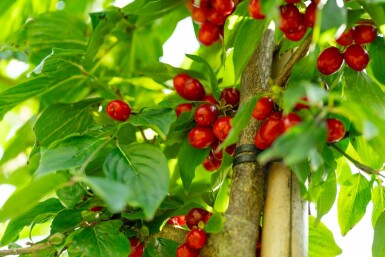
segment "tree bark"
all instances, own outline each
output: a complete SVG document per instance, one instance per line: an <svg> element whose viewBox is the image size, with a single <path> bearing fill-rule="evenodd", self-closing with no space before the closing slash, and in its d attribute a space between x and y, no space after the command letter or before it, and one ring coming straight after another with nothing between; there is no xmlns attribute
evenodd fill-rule
<svg viewBox="0 0 385 257"><path fill-rule="evenodd" d="M218 234L210 235L207 246L202 252L202 256L235 257L235 256L250 257L255 257L256 253L256 244L259 234L258 232L261 215L264 203L265 177L264 168L255 161L241 163L233 167L232 183L230 189L230 196L229 205L225 215L225 222L224 231ZM266 30L258 47L246 67L242 75L240 91L240 106L248 102L251 97L261 92L269 91L268 83L270 78L274 46L274 32L270 30ZM237 147L247 144L254 144L254 138L257 128L262 124L251 117L249 122L240 135ZM254 154L245 152L241 154Z"/></svg>

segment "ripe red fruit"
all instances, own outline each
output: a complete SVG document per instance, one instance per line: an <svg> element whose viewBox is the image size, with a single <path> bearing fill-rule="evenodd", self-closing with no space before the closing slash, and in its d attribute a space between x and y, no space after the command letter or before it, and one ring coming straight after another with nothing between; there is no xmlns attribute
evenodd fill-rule
<svg viewBox="0 0 385 257"><path fill-rule="evenodd" d="M179 117L182 113L183 112L190 112L192 110L193 106L191 103L182 103L177 106L175 110L176 112L177 117Z"/></svg>
<svg viewBox="0 0 385 257"><path fill-rule="evenodd" d="M280 112L275 112L270 116L269 116L265 122L261 125L260 130L260 137L268 144L272 144L276 138L280 136L283 132L283 130L281 122L282 113Z"/></svg>
<svg viewBox="0 0 385 257"><path fill-rule="evenodd" d="M205 95L205 90L203 86L197 79L193 78L186 80L186 82L184 88L184 98L187 100L195 101L199 101L203 99Z"/></svg>
<svg viewBox="0 0 385 257"><path fill-rule="evenodd" d="M224 25L226 21L227 15L226 15L221 12L220 12L213 8L210 8L208 11L207 16L207 20L216 25Z"/></svg>
<svg viewBox="0 0 385 257"><path fill-rule="evenodd" d="M238 89L234 88L226 88L221 91L220 100L223 100L225 104L226 105L230 105L234 107L238 106L240 98L240 93Z"/></svg>
<svg viewBox="0 0 385 257"><path fill-rule="evenodd" d="M307 27L313 28L316 21L316 20L317 2L311 2L306 8L305 14L304 17L304 22Z"/></svg>
<svg viewBox="0 0 385 257"><path fill-rule="evenodd" d="M173 80L173 84L174 88L179 95L184 98L185 97L184 92L184 88L187 81L192 78L187 74L183 73L174 76Z"/></svg>
<svg viewBox="0 0 385 257"><path fill-rule="evenodd" d="M330 119L326 119L327 138L327 142L330 143L337 142L343 138L346 132L345 126L344 125L340 120L333 118L328 118Z"/></svg>
<svg viewBox="0 0 385 257"><path fill-rule="evenodd" d="M141 257L143 254L144 246L137 238L133 237L134 238L130 238L131 253L130 254L128 257Z"/></svg>
<svg viewBox="0 0 385 257"><path fill-rule="evenodd" d="M322 51L320 55L318 57L317 63L317 67L320 72L325 75L329 75L335 72L340 68L342 64L344 59L344 55L340 52L338 48L334 47L329 47Z"/></svg>
<svg viewBox="0 0 385 257"><path fill-rule="evenodd" d="M220 27L210 22L206 22L204 23L203 23L199 30L198 35L198 40L203 44L207 46L209 46L213 44L219 39L220 31Z"/></svg>
<svg viewBox="0 0 385 257"><path fill-rule="evenodd" d="M187 227L191 229L197 227L199 222L202 221L204 222L205 217L210 213L204 209L200 208L192 208L188 213L185 218Z"/></svg>
<svg viewBox="0 0 385 257"><path fill-rule="evenodd" d="M357 71L361 71L365 69L369 62L369 56L367 52L364 48L364 47L358 44L354 44L347 47L343 55L346 63L350 68Z"/></svg>
<svg viewBox="0 0 385 257"><path fill-rule="evenodd" d="M172 217L167 220L167 224L175 226L182 226L186 224L185 217L185 215L179 215L181 216L176 216Z"/></svg>
<svg viewBox="0 0 385 257"><path fill-rule="evenodd" d="M196 148L203 149L201 148L206 148L213 144L214 143L216 139L212 129L210 128L212 127L205 127L197 126L192 129L191 130L188 135L188 140L191 145Z"/></svg>
<svg viewBox="0 0 385 257"><path fill-rule="evenodd" d="M215 158L212 152L209 153L209 154L202 163L203 167L208 171L214 171L218 169L221 165L222 162L221 159L217 159L216 156Z"/></svg>
<svg viewBox="0 0 385 257"><path fill-rule="evenodd" d="M210 3L210 0L191 0L191 4L196 7L208 7Z"/></svg>
<svg viewBox="0 0 385 257"><path fill-rule="evenodd" d="M101 206L95 206L91 208L90 211L95 212L99 212L104 208Z"/></svg>
<svg viewBox="0 0 385 257"><path fill-rule="evenodd" d="M219 118L216 121L213 126L213 131L215 135L219 140L224 141L228 135L232 127L230 121L231 123L232 118L228 116L223 116Z"/></svg>
<svg viewBox="0 0 385 257"><path fill-rule="evenodd" d="M355 35L355 28L353 27L348 30L349 31L344 31L336 40L337 43L342 46L347 46L353 43Z"/></svg>
<svg viewBox="0 0 385 257"><path fill-rule="evenodd" d="M208 11L207 8L201 7L193 7L191 14L192 19L197 23L204 23L207 19L208 15Z"/></svg>
<svg viewBox="0 0 385 257"><path fill-rule="evenodd" d="M234 0L213 0L211 1L213 8L214 8L218 11L226 15L227 15L231 14L233 10L235 5L233 1Z"/></svg>
<svg viewBox="0 0 385 257"><path fill-rule="evenodd" d="M294 4L299 2L302 0L285 0L286 3L290 4Z"/></svg>
<svg viewBox="0 0 385 257"><path fill-rule="evenodd" d="M202 100L202 101L206 101L205 102L217 105L219 104L217 100L216 102L216 99L211 95L206 95Z"/></svg>
<svg viewBox="0 0 385 257"><path fill-rule="evenodd" d="M205 245L207 240L207 236L205 231L199 228L195 228L197 229L193 229L187 234L186 241L189 246L194 249L202 249Z"/></svg>
<svg viewBox="0 0 385 257"><path fill-rule="evenodd" d="M211 125L217 120L219 113L219 111L216 105L210 104L200 104L196 109L194 114L194 118L196 122L199 126L207 126Z"/></svg>
<svg viewBox="0 0 385 257"><path fill-rule="evenodd" d="M106 107L106 113L113 119L120 121L125 121L130 117L131 113L131 109L129 105L125 102L120 100L113 100L109 102Z"/></svg>
<svg viewBox="0 0 385 257"><path fill-rule="evenodd" d="M309 105L305 103L301 103L304 102L308 102L308 100L306 96L300 98L301 102L296 103L295 108L293 108L297 111L303 109L309 109Z"/></svg>
<svg viewBox="0 0 385 257"><path fill-rule="evenodd" d="M255 119L259 120L263 120L267 118L273 111L274 107L274 103L272 99L269 97L263 97L258 100L254 109L252 113L252 115Z"/></svg>
<svg viewBox="0 0 385 257"><path fill-rule="evenodd" d="M376 39L377 35L377 29L374 27L370 25L366 25L362 24L355 27L355 33L354 37L355 43L360 44L365 44L373 42Z"/></svg>
<svg viewBox="0 0 385 257"><path fill-rule="evenodd" d="M280 21L279 28L285 33L291 33L297 30L300 25L304 24L303 18L297 7L293 4L288 4L286 5L280 6Z"/></svg>
<svg viewBox="0 0 385 257"><path fill-rule="evenodd" d="M179 257L199 257L199 250L194 249L190 248L188 244L186 243L184 243L177 248L176 252L176 256Z"/></svg>
<svg viewBox="0 0 385 257"><path fill-rule="evenodd" d="M236 148L236 144L232 144L234 145L231 145L225 148L225 150L229 155L233 156L235 152Z"/></svg>
<svg viewBox="0 0 385 257"><path fill-rule="evenodd" d="M287 38L292 41L297 41L301 40L304 36L307 30L307 26L304 25L306 24L301 24L296 31L289 33L290 32L284 33L286 37Z"/></svg>
<svg viewBox="0 0 385 257"><path fill-rule="evenodd" d="M260 129L258 129L254 138L254 143L258 149L263 150L268 148L271 144L267 142L262 138L260 133Z"/></svg>
<svg viewBox="0 0 385 257"><path fill-rule="evenodd" d="M302 121L301 117L298 114L294 113L290 113L282 117L281 124L282 127L284 132L288 130L290 128L298 124Z"/></svg>
<svg viewBox="0 0 385 257"><path fill-rule="evenodd" d="M260 1L261 0L251 0L248 6L248 9L250 14L254 19L261 20L265 19L265 15L262 12Z"/></svg>
<svg viewBox="0 0 385 257"><path fill-rule="evenodd" d="M211 153L214 158L218 160L222 160L223 156L223 152L221 148L221 150L219 150L219 147L222 142L223 141L217 140L212 146L210 153Z"/></svg>

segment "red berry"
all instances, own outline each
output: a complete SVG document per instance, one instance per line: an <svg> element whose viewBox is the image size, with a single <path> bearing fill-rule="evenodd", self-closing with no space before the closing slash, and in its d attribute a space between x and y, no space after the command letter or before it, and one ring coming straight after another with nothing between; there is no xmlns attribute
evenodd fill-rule
<svg viewBox="0 0 385 257"><path fill-rule="evenodd" d="M217 120L219 113L219 111L216 105L210 104L200 104L196 109L194 114L194 118L196 122L199 126L207 126L211 125Z"/></svg>
<svg viewBox="0 0 385 257"><path fill-rule="evenodd" d="M210 3L210 0L191 0L192 5L196 7L208 7Z"/></svg>
<svg viewBox="0 0 385 257"><path fill-rule="evenodd" d="M232 13L233 10L235 5L233 1L234 0L213 0L211 1L213 8L214 8L218 11L224 14L224 15L228 15Z"/></svg>
<svg viewBox="0 0 385 257"><path fill-rule="evenodd" d="M258 149L263 150L268 148L271 144L267 142L262 138L260 133L260 129L258 129L254 138L254 143Z"/></svg>
<svg viewBox="0 0 385 257"><path fill-rule="evenodd" d="M133 237L134 238L130 238L131 253L130 254L128 257L141 257L143 254L144 246L137 238Z"/></svg>
<svg viewBox="0 0 385 257"><path fill-rule="evenodd" d="M307 6L304 17L304 21L306 26L312 28L313 28L315 23L316 19L317 3L313 1Z"/></svg>
<svg viewBox="0 0 385 257"><path fill-rule="evenodd" d="M222 160L223 156L223 152L221 148L220 150L219 147L222 142L223 141L217 140L212 146L210 153L211 153L214 158L218 160Z"/></svg>
<svg viewBox="0 0 385 257"><path fill-rule="evenodd" d="M205 245L207 240L207 236L205 231L199 228L195 228L197 229L193 229L187 234L186 241L189 246L194 249L202 249Z"/></svg>
<svg viewBox="0 0 385 257"><path fill-rule="evenodd" d="M190 112L192 110L193 106L191 103L182 103L177 106L175 110L176 112L177 117L179 117L182 113L183 112Z"/></svg>
<svg viewBox="0 0 385 257"><path fill-rule="evenodd" d="M344 59L344 55L340 52L338 48L334 47L330 47L322 51L318 58L317 63L317 67L320 72L325 75L329 75L335 72L340 68L342 64Z"/></svg>
<svg viewBox="0 0 385 257"><path fill-rule="evenodd" d="M339 120L334 118L328 118L330 119L326 119L327 138L327 142L330 143L337 142L341 140L344 136L346 131L345 128L344 124Z"/></svg>
<svg viewBox="0 0 385 257"><path fill-rule="evenodd" d="M301 102L296 103L295 108L293 108L297 111L303 109L309 109L309 105L305 103L301 103L304 102L308 102L308 100L306 96L300 98Z"/></svg>
<svg viewBox="0 0 385 257"><path fill-rule="evenodd" d="M358 44L354 44L347 47L343 55L346 63L350 68L357 71L361 71L365 69L369 62L369 56L367 52L364 48L364 47Z"/></svg>
<svg viewBox="0 0 385 257"><path fill-rule="evenodd" d="M255 119L259 120L263 120L267 118L273 111L274 107L274 103L272 99L269 97L263 97L259 99L252 113L252 115Z"/></svg>
<svg viewBox="0 0 385 257"><path fill-rule="evenodd" d="M174 88L179 95L184 98L185 97L184 92L185 85L187 81L191 79L191 78L188 74L182 73L183 74L179 74L175 76L174 76L173 80L173 84Z"/></svg>
<svg viewBox="0 0 385 257"><path fill-rule="evenodd" d="M212 127L205 127L197 126L192 129L191 130L188 135L188 140L191 145L196 148L203 149L201 148L206 148L213 144L214 143L216 139L212 129L210 128Z"/></svg>
<svg viewBox="0 0 385 257"><path fill-rule="evenodd" d="M208 9L207 20L216 25L224 25L226 21L227 15L226 15L221 12L220 12L213 8Z"/></svg>
<svg viewBox="0 0 385 257"><path fill-rule="evenodd" d="M282 126L284 132L288 130L290 128L298 124L302 121L301 117L298 114L294 113L290 113L284 116L283 115L281 122L282 122L281 126Z"/></svg>
<svg viewBox="0 0 385 257"><path fill-rule="evenodd" d="M194 249L190 248L188 244L186 243L184 243L177 248L176 252L176 256L179 257L199 257L199 250Z"/></svg>
<svg viewBox="0 0 385 257"><path fill-rule="evenodd" d="M197 79L193 78L192 78L188 80L187 80L184 87L184 98L187 100L195 101L199 101L203 99L205 95L205 90L203 86Z"/></svg>
<svg viewBox="0 0 385 257"><path fill-rule="evenodd" d="M113 100L109 102L106 107L106 113L113 119L120 121L125 121L130 117L131 113L131 109L129 105L125 102L120 100Z"/></svg>
<svg viewBox="0 0 385 257"><path fill-rule="evenodd" d="M225 151L230 155L233 156L235 152L236 148L236 144L232 144L234 145L231 145L227 147L226 147Z"/></svg>
<svg viewBox="0 0 385 257"><path fill-rule="evenodd" d="M286 3L290 4L294 4L299 2L302 0L285 0Z"/></svg>
<svg viewBox="0 0 385 257"><path fill-rule="evenodd" d="M210 22L204 22L198 32L198 38L201 43L207 46L209 46L213 44L219 39L220 31L220 27Z"/></svg>
<svg viewBox="0 0 385 257"><path fill-rule="evenodd" d="M209 212L201 208L192 208L188 213L185 218L187 227L191 229L192 229L198 226L198 224L200 221L204 221L205 217L209 214Z"/></svg>
<svg viewBox="0 0 385 257"><path fill-rule="evenodd" d="M185 215L179 215L181 216L176 216L172 217L167 220L167 224L177 226L182 226L186 224L185 219Z"/></svg>
<svg viewBox="0 0 385 257"><path fill-rule="evenodd" d="M286 37L287 38L292 41L297 41L301 40L304 36L307 30L307 27L304 25L302 25L298 27L298 30L290 33L284 33Z"/></svg>
<svg viewBox="0 0 385 257"><path fill-rule="evenodd" d="M290 4L286 5L280 6L280 15L281 13L279 28L285 33L291 33L295 32L298 28L300 26L304 23L302 15L296 6L292 4Z"/></svg>
<svg viewBox="0 0 385 257"><path fill-rule="evenodd" d="M355 27L355 33L354 37L355 43L360 44L365 44L373 42L376 39L377 35L377 29L374 27L370 25L363 25L363 24Z"/></svg>
<svg viewBox="0 0 385 257"><path fill-rule="evenodd" d="M95 212L99 212L104 208L101 206L95 206L91 208L90 211Z"/></svg>
<svg viewBox="0 0 385 257"><path fill-rule="evenodd" d="M272 144L276 138L280 136L283 132L283 130L281 122L282 113L280 112L275 112L270 116L269 116L267 120L262 124L260 128L260 132L259 132L262 139L268 144Z"/></svg>
<svg viewBox="0 0 385 257"><path fill-rule="evenodd" d="M203 167L208 171L214 171L218 169L221 165L222 161L219 159L215 158L211 151L209 154L202 163Z"/></svg>
<svg viewBox="0 0 385 257"><path fill-rule="evenodd" d="M232 128L231 123L232 118L228 116L223 116L219 118L216 121L213 126L213 131L215 135L219 140L224 141L228 135L231 129Z"/></svg>
<svg viewBox="0 0 385 257"><path fill-rule="evenodd" d="M211 217L212 215L213 214L209 212L203 219L204 220L202 220L204 224L208 224L207 223Z"/></svg>
<svg viewBox="0 0 385 257"><path fill-rule="evenodd" d="M217 100L216 102L216 99L211 95L206 95L202 100L202 101L206 101L205 102L217 105L219 104Z"/></svg>
<svg viewBox="0 0 385 257"><path fill-rule="evenodd" d="M193 7L191 15L192 19L197 23L202 23L206 22L208 15L208 9L203 7Z"/></svg>
<svg viewBox="0 0 385 257"><path fill-rule="evenodd" d="M220 100L223 100L226 105L231 105L234 107L238 106L240 98L240 93L238 89L234 88L226 88L221 91Z"/></svg>
<svg viewBox="0 0 385 257"><path fill-rule="evenodd" d="M343 46L347 46L353 43L355 35L355 28L353 27L348 30L349 31L344 31L339 37L336 41L339 45Z"/></svg>
<svg viewBox="0 0 385 257"><path fill-rule="evenodd" d="M261 3L260 5L260 0L251 0L248 6L248 9L250 14L254 19L261 20L265 19L265 15L262 12Z"/></svg>

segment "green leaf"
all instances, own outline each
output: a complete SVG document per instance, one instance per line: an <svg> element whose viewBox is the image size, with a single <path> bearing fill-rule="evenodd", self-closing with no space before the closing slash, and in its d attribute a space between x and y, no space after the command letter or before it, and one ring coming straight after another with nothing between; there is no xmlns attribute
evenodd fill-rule
<svg viewBox="0 0 385 257"><path fill-rule="evenodd" d="M75 207L77 203L79 203L82 199L86 192L85 191L83 186L78 183L75 183L75 184L63 187L56 191L57 196L60 201L65 207L70 209Z"/></svg>
<svg viewBox="0 0 385 257"><path fill-rule="evenodd" d="M334 257L341 254L342 250L338 246L335 241L332 232L321 222L316 224L316 220L313 216L309 216L309 252L308 257Z"/></svg>
<svg viewBox="0 0 385 257"><path fill-rule="evenodd" d="M231 122L232 128L226 139L225 139L221 145L222 149L235 143L238 141L241 131L247 126L251 119L251 115L255 107L257 101L260 97L259 94L258 96L254 96L246 103L240 107L236 114L232 119Z"/></svg>
<svg viewBox="0 0 385 257"><path fill-rule="evenodd" d="M183 184L185 191L188 192L191 186L193 180L195 176L195 170L197 166L201 164L208 155L210 150L210 148L203 149L199 149L192 147L188 140L185 140L182 145L178 157L178 162L180 174Z"/></svg>
<svg viewBox="0 0 385 257"><path fill-rule="evenodd" d="M67 178L61 174L49 174L32 181L29 185L28 185L15 191L8 199L0 210L0 222L3 222L10 218L15 218L19 217L29 211L35 206L39 203L38 201L56 189L61 187L67 182Z"/></svg>
<svg viewBox="0 0 385 257"><path fill-rule="evenodd" d="M127 186L127 193L124 197L130 205L143 208L145 214L147 218L151 218L167 194L169 185L169 171L167 161L160 149L152 145L146 144L132 144L115 150L108 155L104 163L103 169L107 177L112 180L121 182Z"/></svg>
<svg viewBox="0 0 385 257"><path fill-rule="evenodd" d="M205 232L210 233L218 233L222 231L224 227L225 218L222 214L218 213L214 213L210 218L204 228Z"/></svg>
<svg viewBox="0 0 385 257"><path fill-rule="evenodd" d="M372 256L375 257L381 257L385 256L385 246L384 242L385 226L385 212L382 212L377 221L374 230L374 235L372 247Z"/></svg>
<svg viewBox="0 0 385 257"><path fill-rule="evenodd" d="M368 13L376 24L379 27L384 24L385 24L385 6L383 3L382 5L376 4L370 4L366 2L368 1L359 1L360 3ZM375 1L377 0L374 0L371 2Z"/></svg>
<svg viewBox="0 0 385 257"><path fill-rule="evenodd" d="M37 140L37 144L43 146L48 146L55 141L64 138L70 134L83 132L94 124L91 110L100 100L98 97L93 99L89 99L75 103L69 104L64 104L60 103L49 106L40 116L35 125L34 129Z"/></svg>
<svg viewBox="0 0 385 257"><path fill-rule="evenodd" d="M179 245L177 242L167 239L163 238L157 238L153 240L152 240L146 249L144 254L149 254L146 256L157 257L174 257L177 249Z"/></svg>
<svg viewBox="0 0 385 257"><path fill-rule="evenodd" d="M338 220L340 227L342 235L346 235L362 218L366 212L366 208L371 198L370 185L369 181L362 175L358 173L354 175L347 181L342 186L338 198Z"/></svg>
<svg viewBox="0 0 385 257"><path fill-rule="evenodd" d="M24 227L31 224L37 216L44 214L49 214L54 215L58 212L64 208L59 201L55 198L51 198L39 203L34 207L24 214L15 219L11 219L7 226L7 227L1 239L0 245L2 246L10 244L11 242L15 242L18 238L19 234Z"/></svg>
<svg viewBox="0 0 385 257"><path fill-rule="evenodd" d="M332 28L337 28L341 25L347 23L347 10L346 8L342 8L337 4L337 0L328 0L324 6L323 7L322 11L321 28L321 32L323 32Z"/></svg>
<svg viewBox="0 0 385 257"><path fill-rule="evenodd" d="M97 138L85 135L86 136L74 136L66 139L62 141L51 144L49 148L42 147L41 154L41 158L39 167L35 173L40 175L45 174L59 170L64 170L81 166L88 159L93 157L93 154L98 152L99 148L106 142L106 138Z"/></svg>
<svg viewBox="0 0 385 257"><path fill-rule="evenodd" d="M53 220L51 226L51 234L58 233L56 232L64 233L68 232L76 228L83 220L82 214L82 210L76 209L74 210L64 210L58 213L54 219Z"/></svg>
<svg viewBox="0 0 385 257"><path fill-rule="evenodd" d="M381 67L385 67L385 52L382 50L385 49L385 41L383 37L378 37L375 41L370 44L370 47L368 52L371 58L368 66L367 69L370 69L376 79L383 84L385 84L385 75L381 68Z"/></svg>
<svg viewBox="0 0 385 257"><path fill-rule="evenodd" d="M130 245L128 240L122 232L118 231L123 224L123 222L119 220L112 220L99 223L96 226L84 228L81 232L74 236L72 244L68 249L70 256L72 256L71 253L76 253L81 252L81 256L88 257L127 257L130 252Z"/></svg>
<svg viewBox="0 0 385 257"><path fill-rule="evenodd" d="M155 107L153 108L146 108L137 115L132 115L129 120L129 123L135 126L143 126L151 128L157 132L161 138L165 140L167 135L170 130L171 124L176 121L176 114L173 108L167 107Z"/></svg>
<svg viewBox="0 0 385 257"><path fill-rule="evenodd" d="M381 186L376 186L372 188L372 190L371 199L373 204L372 219L372 226L375 227L377 221L381 214L384 212L385 208L385 192L383 187Z"/></svg>
<svg viewBox="0 0 385 257"><path fill-rule="evenodd" d="M205 68L207 68L208 73L210 80L210 82L212 93L215 99L218 100L220 96L220 90L218 87L218 83L215 72L214 71L208 62L204 59L196 55L194 55L186 54L187 57L196 62L199 63L203 64Z"/></svg>

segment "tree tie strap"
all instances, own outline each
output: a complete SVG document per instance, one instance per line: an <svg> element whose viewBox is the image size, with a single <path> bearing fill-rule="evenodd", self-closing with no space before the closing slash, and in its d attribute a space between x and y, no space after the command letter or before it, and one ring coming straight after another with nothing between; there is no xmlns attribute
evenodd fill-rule
<svg viewBox="0 0 385 257"><path fill-rule="evenodd" d="M241 145L236 148L233 163L233 167L239 164L249 162L256 162L257 160L257 154L261 152L259 149L258 150L254 144L243 144L245 145Z"/></svg>

